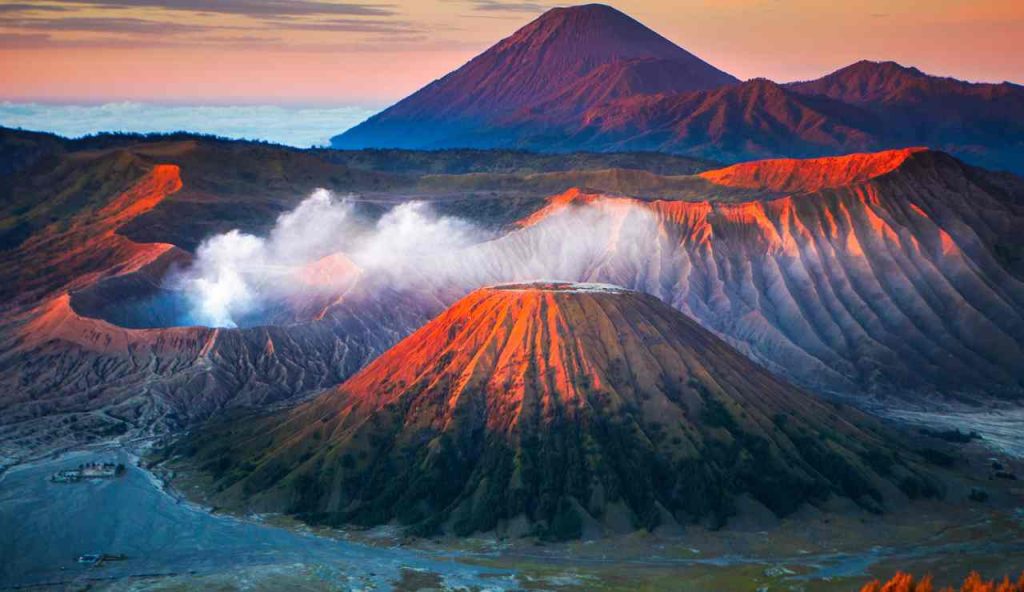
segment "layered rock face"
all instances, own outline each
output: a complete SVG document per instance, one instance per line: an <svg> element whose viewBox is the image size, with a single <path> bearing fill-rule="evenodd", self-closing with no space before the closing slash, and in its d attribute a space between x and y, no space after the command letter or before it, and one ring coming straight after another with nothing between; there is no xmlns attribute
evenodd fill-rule
<svg viewBox="0 0 1024 592"><path fill-rule="evenodd" d="M782 517L806 503L823 503L837 495L871 511L882 511L887 501L938 493L936 485L877 425L858 413L826 403L779 380L686 317L654 297L603 284L527 283L476 289L340 386L295 409L211 425L178 447L213 476L223 501L243 499L255 508L289 512L311 522L377 524L397 520L423 533L444 529L460 534L494 530L561 538L578 536L585 530L624 530L705 520L718 526L735 511L736 496L748 497Z"/></svg>
<svg viewBox="0 0 1024 592"><path fill-rule="evenodd" d="M942 154L915 150L801 161L785 160L742 164L700 175L716 186L749 188L782 196L738 203L646 201L573 192L553 198L548 206L523 221L524 228L488 248L521 256L518 263L527 269L538 252L569 261L557 277L612 282L657 295L762 362L806 386L848 393L981 393L1018 397L1024 389L1024 290L1016 236L1022 227L1022 186L1018 180L971 169ZM496 277L517 267L515 255L490 272Z"/></svg>

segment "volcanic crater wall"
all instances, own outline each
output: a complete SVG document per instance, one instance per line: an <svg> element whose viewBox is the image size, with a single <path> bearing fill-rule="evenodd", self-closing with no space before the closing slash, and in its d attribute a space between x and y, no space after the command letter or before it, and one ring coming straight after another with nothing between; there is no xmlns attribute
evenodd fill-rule
<svg viewBox="0 0 1024 592"><path fill-rule="evenodd" d="M166 409L182 423L237 404L265 404L295 398L338 383L472 289L486 284L542 278L613 283L650 293L686 313L755 360L807 387L849 395L894 394L909 398L944 396L1021 396L1024 331L1024 258L1018 237L1024 230L1024 188L1020 179L969 167L941 153L912 150L809 161L772 161L740 165L690 179L709 197L704 201L649 201L575 190L554 197L504 236L396 270L406 283L397 286L386 277L360 276L343 294L324 293L311 300L282 301L266 320L241 329L175 328L183 300L163 287L168 270L189 264L191 256L171 244L135 244L117 231L180 186L178 167L162 167L96 207L34 236L17 251L45 272L22 282L28 295L47 289L43 304L4 317L0 378L8 426L61 413L104 407L134 422L139 406ZM309 270L335 270L336 254L310 265Z"/></svg>
<svg viewBox="0 0 1024 592"><path fill-rule="evenodd" d="M690 315L755 358L806 385L844 392L942 392L948 394L979 392L1018 397L1024 387L1024 284L1007 253L1023 224L1020 182L1006 178L981 176L947 156L928 152L906 152L900 165L861 182L830 187L817 172L809 182L813 190L778 198L740 203L640 201L573 193L554 199L551 206L526 221L524 230L502 239L515 244L502 250L515 253L536 251L566 229L555 222L560 212L573 207L600 208L607 214L600 231L608 237L588 261L579 280L609 282L652 293ZM800 190L795 178L779 180L780 186ZM721 179L744 179L744 172L716 175ZM759 183L768 183L773 173L764 171ZM844 167L843 159L822 159Z"/></svg>

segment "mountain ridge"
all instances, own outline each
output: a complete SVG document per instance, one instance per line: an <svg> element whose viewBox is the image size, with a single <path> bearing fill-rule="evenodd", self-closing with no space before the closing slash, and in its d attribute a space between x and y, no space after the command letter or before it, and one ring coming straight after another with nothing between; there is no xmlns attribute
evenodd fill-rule
<svg viewBox="0 0 1024 592"><path fill-rule="evenodd" d="M965 94L994 95L1022 88L1021 85L1006 81L999 83L969 82L947 76L930 75L913 66L906 66L891 60L879 61L861 60L816 79L785 83L786 87L802 93L823 95L850 103L882 101L897 99L915 86L944 88L945 92L957 92Z"/></svg>
<svg viewBox="0 0 1024 592"><path fill-rule="evenodd" d="M781 84L758 78L741 81L703 62L617 10L600 4L551 10L454 71L331 140L334 148L510 148L549 151L656 151L731 162L765 158L794 157L808 158L922 145L942 150L983 166L1024 173L1024 87L1010 83L973 83L932 75L896 63L862 60L814 80Z"/></svg>

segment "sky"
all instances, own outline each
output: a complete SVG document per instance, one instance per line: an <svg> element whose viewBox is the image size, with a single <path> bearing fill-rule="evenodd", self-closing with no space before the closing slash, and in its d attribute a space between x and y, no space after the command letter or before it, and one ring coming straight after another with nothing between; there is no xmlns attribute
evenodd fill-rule
<svg viewBox="0 0 1024 592"><path fill-rule="evenodd" d="M12 103L81 103L138 102L191 105L273 105L297 107L354 106L377 110L454 69L555 4L545 0L0 0L0 100ZM891 59L929 72L971 80L1024 82L1024 2L1017 0L863 0L859 2L829 2L806 0L614 0L610 3L714 65L744 79L761 76L780 81L814 78L860 59Z"/></svg>

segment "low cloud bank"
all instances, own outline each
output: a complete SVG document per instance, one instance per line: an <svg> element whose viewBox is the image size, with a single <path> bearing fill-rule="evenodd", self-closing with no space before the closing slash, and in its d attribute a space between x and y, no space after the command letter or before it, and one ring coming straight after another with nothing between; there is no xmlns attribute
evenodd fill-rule
<svg viewBox="0 0 1024 592"><path fill-rule="evenodd" d="M173 132L183 130L238 139L261 140L302 148L328 144L330 135L349 128L368 118L375 110L359 106L315 107L297 107L266 105L216 105L210 106L168 105L134 102L123 102L94 105L59 105L55 104L0 102L0 125L37 131L49 132L72 138L103 132Z"/></svg>

